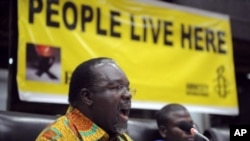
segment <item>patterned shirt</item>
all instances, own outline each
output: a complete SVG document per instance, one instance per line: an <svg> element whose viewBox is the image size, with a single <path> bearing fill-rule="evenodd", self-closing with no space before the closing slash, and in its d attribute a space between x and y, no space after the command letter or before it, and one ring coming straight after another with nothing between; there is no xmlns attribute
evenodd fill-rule
<svg viewBox="0 0 250 141"><path fill-rule="evenodd" d="M109 135L89 119L82 114L79 110L70 108L69 109L66 115L62 116L59 118L53 123L43 130L37 138L36 141L109 141ZM124 133L112 141L132 141L132 140L128 135Z"/></svg>

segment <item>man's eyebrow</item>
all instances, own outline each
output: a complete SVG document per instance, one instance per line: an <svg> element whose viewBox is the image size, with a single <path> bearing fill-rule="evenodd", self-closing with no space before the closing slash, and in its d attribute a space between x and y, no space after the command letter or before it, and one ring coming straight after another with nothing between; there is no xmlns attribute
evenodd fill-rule
<svg viewBox="0 0 250 141"><path fill-rule="evenodd" d="M123 83L123 81L119 80L114 80L110 81L106 84L112 84L110 85L114 84L125 85L129 85L129 83Z"/></svg>
<svg viewBox="0 0 250 141"><path fill-rule="evenodd" d="M121 83L117 80L109 80L105 79L101 79L99 80L98 80L94 83L97 84L110 85L116 84L120 84Z"/></svg>

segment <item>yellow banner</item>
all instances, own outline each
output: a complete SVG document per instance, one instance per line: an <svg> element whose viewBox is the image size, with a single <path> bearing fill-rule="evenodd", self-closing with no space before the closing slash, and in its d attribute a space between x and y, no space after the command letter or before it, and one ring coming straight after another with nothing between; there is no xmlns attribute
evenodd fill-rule
<svg viewBox="0 0 250 141"><path fill-rule="evenodd" d="M231 36L229 16L157 1L133 0L92 0L88 1L78 0L73 1L63 0L52 1L46 0L23 0L18 2L18 27L19 31L18 54L18 70L17 77L19 93L21 100L58 103L67 103L68 86L72 71L79 63L92 57L105 56L115 59L126 73L131 82L132 86L137 89L137 93L133 100L133 108L158 109L163 105L170 102L176 102L181 103L197 111L220 114L226 114L233 115L238 114L238 108Z"/></svg>

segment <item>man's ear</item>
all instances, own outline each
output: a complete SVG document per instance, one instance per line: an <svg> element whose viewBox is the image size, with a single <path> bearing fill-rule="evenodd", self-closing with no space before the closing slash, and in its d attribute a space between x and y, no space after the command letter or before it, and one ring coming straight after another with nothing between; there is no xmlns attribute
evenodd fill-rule
<svg viewBox="0 0 250 141"><path fill-rule="evenodd" d="M163 138L166 138L167 136L167 130L165 126L161 125L160 125L158 129L160 134Z"/></svg>
<svg viewBox="0 0 250 141"><path fill-rule="evenodd" d="M93 95L92 97L93 92L92 94L88 89L84 88L83 88L80 93L80 98L82 102L90 106L93 104Z"/></svg>

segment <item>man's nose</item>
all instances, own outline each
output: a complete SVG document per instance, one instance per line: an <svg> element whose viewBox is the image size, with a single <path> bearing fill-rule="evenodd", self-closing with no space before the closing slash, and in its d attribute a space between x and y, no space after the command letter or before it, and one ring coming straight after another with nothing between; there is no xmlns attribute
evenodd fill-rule
<svg viewBox="0 0 250 141"><path fill-rule="evenodd" d="M131 100L132 96L131 92L129 92L131 91L125 88L122 94L122 98L127 100Z"/></svg>

